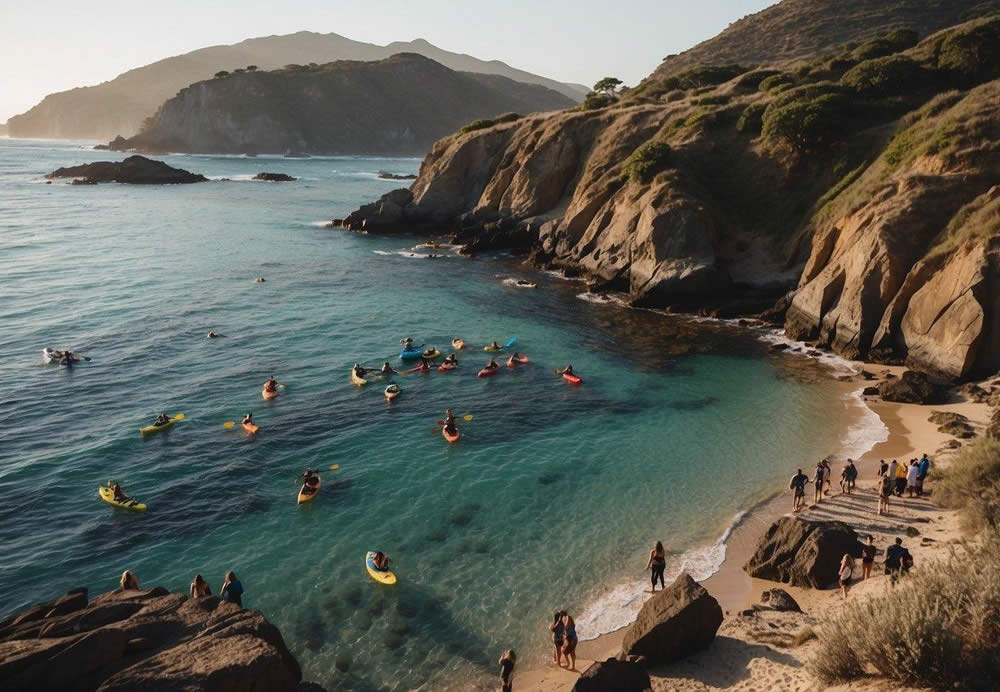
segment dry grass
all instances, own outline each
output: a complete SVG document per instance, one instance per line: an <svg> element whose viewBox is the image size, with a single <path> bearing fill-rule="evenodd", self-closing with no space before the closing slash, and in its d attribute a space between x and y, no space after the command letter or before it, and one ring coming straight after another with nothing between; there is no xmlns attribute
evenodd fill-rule
<svg viewBox="0 0 1000 692"><path fill-rule="evenodd" d="M987 528L1000 535L1000 441L989 437L982 437L962 449L948 468L939 471L940 477L935 490L935 500L947 507L960 509L964 525L972 531Z"/></svg>

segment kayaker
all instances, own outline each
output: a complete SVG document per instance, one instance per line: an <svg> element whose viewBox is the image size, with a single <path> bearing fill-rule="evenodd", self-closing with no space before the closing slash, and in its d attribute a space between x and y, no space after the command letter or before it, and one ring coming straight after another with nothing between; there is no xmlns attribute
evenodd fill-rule
<svg viewBox="0 0 1000 692"><path fill-rule="evenodd" d="M447 408L445 414L445 425L449 425L454 426L456 418L453 414L452 409Z"/></svg>
<svg viewBox="0 0 1000 692"><path fill-rule="evenodd" d="M211 594L211 589L200 573L195 575L194 579L190 586L190 597L193 599L210 596Z"/></svg>
<svg viewBox="0 0 1000 692"><path fill-rule="evenodd" d="M275 392L277 388L277 382L272 374L266 382L264 386L264 391L269 392Z"/></svg>
<svg viewBox="0 0 1000 692"><path fill-rule="evenodd" d="M209 331L207 334L207 338L211 339L219 337L217 333L213 331Z"/></svg>
<svg viewBox="0 0 1000 692"><path fill-rule="evenodd" d="M401 343L405 350L412 350L413 338L408 337L402 340L401 339Z"/></svg>
<svg viewBox="0 0 1000 692"><path fill-rule="evenodd" d="M382 375L398 374L398 372L393 369L388 361L385 361L380 371Z"/></svg>
<svg viewBox="0 0 1000 692"><path fill-rule="evenodd" d="M307 490L306 494L310 494L316 491L316 486L319 484L320 480L317 474L310 469L307 469L303 474L305 490Z"/></svg>
<svg viewBox="0 0 1000 692"><path fill-rule="evenodd" d="M359 363L355 363L353 367L353 371L356 377L364 378L369 371L368 369L362 367Z"/></svg>
<svg viewBox="0 0 1000 692"><path fill-rule="evenodd" d="M452 353L445 357L443 364L453 365L457 366L458 364L456 354Z"/></svg>
<svg viewBox="0 0 1000 692"><path fill-rule="evenodd" d="M61 352L59 363L63 365L72 365L75 360L72 356L71 352L67 351Z"/></svg>
<svg viewBox="0 0 1000 692"><path fill-rule="evenodd" d="M234 603L242 608L242 595L244 591L242 585L233 571L229 571L226 575L224 583L220 592L220 596L222 600Z"/></svg>
<svg viewBox="0 0 1000 692"><path fill-rule="evenodd" d="M491 358L489 362L484 366L484 369L490 370L499 368L499 365L495 359L496 358Z"/></svg>
<svg viewBox="0 0 1000 692"><path fill-rule="evenodd" d="M153 426L162 426L170 422L170 418L165 412L161 412L154 421Z"/></svg>
<svg viewBox="0 0 1000 692"><path fill-rule="evenodd" d="M114 500L120 502L127 502L130 498L125 495L118 483L114 483L112 486Z"/></svg>
<svg viewBox="0 0 1000 692"><path fill-rule="evenodd" d="M424 349L423 356L429 358L434 357L436 349L432 348Z"/></svg>
<svg viewBox="0 0 1000 692"><path fill-rule="evenodd" d="M139 585L136 576L128 570L125 570L122 575L120 581L120 586L121 590L139 590Z"/></svg>
<svg viewBox="0 0 1000 692"><path fill-rule="evenodd" d="M573 366L570 364L564 369L560 371L559 372L560 375L574 375Z"/></svg>
<svg viewBox="0 0 1000 692"><path fill-rule="evenodd" d="M508 358L508 365L516 365L520 364L521 359L521 355L516 351Z"/></svg>
<svg viewBox="0 0 1000 692"><path fill-rule="evenodd" d="M380 571L387 571L390 560L382 551L377 551L372 559L376 569Z"/></svg>
<svg viewBox="0 0 1000 692"><path fill-rule="evenodd" d="M241 423L242 424L244 425L249 424L253 424L253 421L252 416L253 416L252 412L248 412L243 419Z"/></svg>
<svg viewBox="0 0 1000 692"><path fill-rule="evenodd" d="M495 340L490 344L489 348L493 350L498 350L502 347Z"/></svg>
<svg viewBox="0 0 1000 692"><path fill-rule="evenodd" d="M421 356L420 360L420 364L415 368L416 371L423 372L428 372L431 368L429 360L425 357Z"/></svg>

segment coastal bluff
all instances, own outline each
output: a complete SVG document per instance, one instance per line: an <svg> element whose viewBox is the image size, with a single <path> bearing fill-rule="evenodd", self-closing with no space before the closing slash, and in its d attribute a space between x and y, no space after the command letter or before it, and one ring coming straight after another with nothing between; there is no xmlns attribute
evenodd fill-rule
<svg viewBox="0 0 1000 692"><path fill-rule="evenodd" d="M258 612L227 603L214 596L195 599L158 587L147 590L117 590L89 599L87 589L75 589L50 602L31 607L0 622L0 689L10 692L25 690L105 691L118 690L188 690L284 692L301 691L322 692L322 686L303 682L299 664L287 647L279 630Z"/></svg>

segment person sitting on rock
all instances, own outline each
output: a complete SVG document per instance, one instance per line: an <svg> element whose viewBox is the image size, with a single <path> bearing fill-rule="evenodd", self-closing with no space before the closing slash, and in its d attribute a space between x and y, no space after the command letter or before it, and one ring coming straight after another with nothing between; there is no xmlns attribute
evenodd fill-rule
<svg viewBox="0 0 1000 692"><path fill-rule="evenodd" d="M193 599L210 596L211 594L211 589L200 573L195 575L195 577L190 586L190 597Z"/></svg>
<svg viewBox="0 0 1000 692"><path fill-rule="evenodd" d="M128 570L125 570L120 579L120 586L121 590L139 590L139 585L136 576Z"/></svg>
<svg viewBox="0 0 1000 692"><path fill-rule="evenodd" d="M220 593L221 600L233 603L242 608L242 595L244 591L241 583L237 578L234 572L230 571L226 575L224 583Z"/></svg>

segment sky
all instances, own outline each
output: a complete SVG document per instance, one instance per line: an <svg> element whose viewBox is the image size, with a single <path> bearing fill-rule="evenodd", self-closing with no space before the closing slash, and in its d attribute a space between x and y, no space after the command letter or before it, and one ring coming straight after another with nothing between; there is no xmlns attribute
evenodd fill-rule
<svg viewBox="0 0 1000 692"><path fill-rule="evenodd" d="M107 81L126 70L206 46L235 43L251 37L300 31L334 32L355 40L381 44L423 38L444 49L486 59L497 59L521 69L566 82L592 84L603 76L617 76L631 86L650 73L666 55L681 51L722 31L731 22L772 4L777 0L626 0L618 2L587 0L509 0L487 2L443 0L174 0L170 2L87 0L0 0L0 122L35 105L48 93Z"/></svg>

